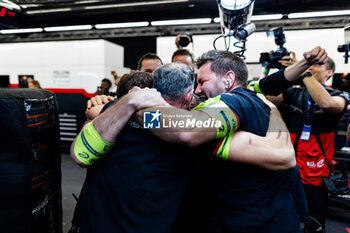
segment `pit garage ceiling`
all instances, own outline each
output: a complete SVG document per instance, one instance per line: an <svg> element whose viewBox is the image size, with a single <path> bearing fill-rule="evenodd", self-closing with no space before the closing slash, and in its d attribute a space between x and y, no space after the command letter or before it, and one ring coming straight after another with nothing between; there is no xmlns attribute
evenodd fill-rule
<svg viewBox="0 0 350 233"><path fill-rule="evenodd" d="M21 16L12 22L6 21L0 19L0 28L8 28L14 26L23 28L73 25L110 23L125 22L148 21L171 19L200 18L213 18L218 17L217 5L215 0L152 0L148 1L144 0L81 0L77 1L71 0L12 0L12 2L20 6L22 10ZM254 15L270 14L279 13L286 14L294 12L322 11L331 10L339 10L350 9L350 0L283 0L255 0Z"/></svg>

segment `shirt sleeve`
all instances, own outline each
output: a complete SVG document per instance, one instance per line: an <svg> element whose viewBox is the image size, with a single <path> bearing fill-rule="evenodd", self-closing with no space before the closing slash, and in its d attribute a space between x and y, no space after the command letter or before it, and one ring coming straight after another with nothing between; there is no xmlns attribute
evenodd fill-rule
<svg viewBox="0 0 350 233"><path fill-rule="evenodd" d="M212 155L223 159L228 161L231 140L235 132L239 127L240 123L239 118L237 115L225 102L221 100L221 95L211 98L197 106L195 109L206 113L217 120L221 121L221 127L217 129L217 133L216 138L221 140L215 142L217 144L210 144L213 146L211 150L212 151Z"/></svg>
<svg viewBox="0 0 350 233"><path fill-rule="evenodd" d="M234 133L239 127L239 118L226 103L220 99L220 95L217 96L209 99L204 102L203 102L193 109L198 110L204 112L207 114L216 121L220 122L220 127L215 128L217 131L216 138L223 138L229 135Z"/></svg>
<svg viewBox="0 0 350 233"><path fill-rule="evenodd" d="M276 96L282 93L286 90L293 85L294 85L299 82L298 81L294 82L290 82L285 78L284 73L285 68L284 68L274 73L260 80L255 82L250 82L252 83L248 86L252 88L257 92L266 95L271 95Z"/></svg>
<svg viewBox="0 0 350 233"><path fill-rule="evenodd" d="M339 96L345 99L346 103L346 105L349 105L350 103L350 97L349 93L345 92L342 92Z"/></svg>
<svg viewBox="0 0 350 233"><path fill-rule="evenodd" d="M332 96L338 96L342 97L345 101L346 102L346 106L350 104L350 94L348 92L340 91L334 91L329 94Z"/></svg>

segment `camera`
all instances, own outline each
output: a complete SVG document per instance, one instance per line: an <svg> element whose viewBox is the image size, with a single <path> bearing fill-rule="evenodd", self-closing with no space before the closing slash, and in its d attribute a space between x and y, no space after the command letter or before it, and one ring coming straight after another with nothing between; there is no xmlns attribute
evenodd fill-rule
<svg viewBox="0 0 350 233"><path fill-rule="evenodd" d="M345 64L347 64L350 56L349 54L350 50L350 24L347 24L344 28L345 40L345 44L339 45L337 50L339 51L337 52L344 52L345 54L344 56L345 60Z"/></svg>
<svg viewBox="0 0 350 233"><path fill-rule="evenodd" d="M344 52L345 53L344 58L345 59L344 63L347 64L348 62L349 57L350 57L349 53L350 49L350 43L348 44L339 45L337 49L339 53L340 52Z"/></svg>
<svg viewBox="0 0 350 233"><path fill-rule="evenodd" d="M276 45L280 46L278 47L276 51L270 51L269 53L265 52L266 53L261 53L260 56L259 63L261 63L263 67L269 66L271 68L276 68L280 69L284 67L278 62L282 57L290 55L288 51L283 45L286 41L285 35L282 27L278 27L267 31L267 35L268 37L273 35L275 40Z"/></svg>
<svg viewBox="0 0 350 233"><path fill-rule="evenodd" d="M179 44L183 49L183 47L187 47L189 44L189 43L193 42L192 37L191 35L181 35L181 36L178 43L179 43Z"/></svg>

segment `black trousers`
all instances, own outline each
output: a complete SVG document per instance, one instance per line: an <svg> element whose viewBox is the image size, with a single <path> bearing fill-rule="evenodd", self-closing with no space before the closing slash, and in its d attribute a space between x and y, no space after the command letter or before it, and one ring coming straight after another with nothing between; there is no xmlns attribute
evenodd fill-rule
<svg viewBox="0 0 350 233"><path fill-rule="evenodd" d="M308 205L309 211L309 215L318 221L322 226L325 232L325 223L327 214L327 210L329 205L329 200L328 191L325 185L318 186L312 185L308 185L304 184L304 189ZM311 220L310 220L310 224L309 233L313 233L322 232L322 231L318 231L316 230L320 227L319 226L315 221Z"/></svg>

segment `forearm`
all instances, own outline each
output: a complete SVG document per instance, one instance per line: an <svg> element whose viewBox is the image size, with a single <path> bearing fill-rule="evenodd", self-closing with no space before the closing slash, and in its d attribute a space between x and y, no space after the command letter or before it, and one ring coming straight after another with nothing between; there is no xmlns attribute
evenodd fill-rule
<svg viewBox="0 0 350 233"><path fill-rule="evenodd" d="M73 160L75 162L79 165L84 167L92 165L105 156L109 152L126 123L135 110L135 106L131 99L126 96L112 106L99 116L92 122L86 124L79 134L72 143L70 152Z"/></svg>
<svg viewBox="0 0 350 233"><path fill-rule="evenodd" d="M327 91L314 77L310 76L303 79L303 81L311 97L319 107L327 111L334 113L338 113L344 110L346 104L344 99L338 96L336 96L332 97Z"/></svg>
<svg viewBox="0 0 350 233"><path fill-rule="evenodd" d="M127 95L122 98L114 104L104 112L93 120L93 124L96 130L102 138L108 142L113 143L116 141L119 134L121 132L125 125L136 110L136 105L131 96Z"/></svg>
<svg viewBox="0 0 350 233"><path fill-rule="evenodd" d="M325 63L328 58L325 49L321 48L320 46L316 46L316 47L309 51L303 53L303 59L298 61L292 65L287 68L286 69L284 73L287 80L290 81L294 81L305 72L308 68L314 64L321 64Z"/></svg>
<svg viewBox="0 0 350 233"><path fill-rule="evenodd" d="M78 155L75 154L74 150L77 138L75 138L71 145L70 150L70 155L73 161L77 164L82 167L87 167L88 165L83 163L83 162L78 159Z"/></svg>
<svg viewBox="0 0 350 233"><path fill-rule="evenodd" d="M234 135L231 141L229 159L233 161L251 164L272 170L279 170L288 169L296 165L294 150L287 127L283 121L279 112L276 107L270 105L271 109L268 131L266 137L262 137L246 132L241 131Z"/></svg>
<svg viewBox="0 0 350 233"><path fill-rule="evenodd" d="M280 94L286 90L291 86L293 85L293 82L288 81L285 77L284 73L285 69L281 69L281 70L266 77L260 80L252 86L255 91L262 94L276 96ZM251 85L252 84L248 85L251 86Z"/></svg>
<svg viewBox="0 0 350 233"><path fill-rule="evenodd" d="M87 120L92 120L97 117L100 113L104 106L105 105L95 105L97 106L93 106L85 111L85 114L87 118Z"/></svg>
<svg viewBox="0 0 350 233"><path fill-rule="evenodd" d="M284 75L287 81L292 82L296 81L311 65L306 59L301 59L293 64L293 65L287 67L284 71Z"/></svg>
<svg viewBox="0 0 350 233"><path fill-rule="evenodd" d="M157 110L162 114L161 116L160 129L150 129L149 131L156 136L165 141L182 145L191 146L195 146L211 140L215 139L217 130L215 126L215 120L205 113L197 110L189 111L183 109L171 107L157 106L156 107L148 108L141 111L137 112L137 118L139 123L143 125L143 112L156 112ZM210 123L207 125L201 124L204 122Z"/></svg>
<svg viewBox="0 0 350 233"><path fill-rule="evenodd" d="M304 78L303 82L309 93L311 97L319 107L323 108L324 107L328 107L328 106L331 101L331 97L330 95L325 89L315 78L311 76L311 77Z"/></svg>
<svg viewBox="0 0 350 233"><path fill-rule="evenodd" d="M264 78L259 81L258 88L254 87L256 91L266 95L269 95L276 96L280 94L286 90L293 85L294 85L297 80L310 66L308 62L304 59L298 61L292 65L287 67L287 68L281 70Z"/></svg>
<svg viewBox="0 0 350 233"><path fill-rule="evenodd" d="M294 150L291 142L286 140L288 132L274 132L268 133L266 137L260 137L256 135L246 132L241 131L235 134L231 142L230 149L229 160L237 162L245 163L250 164L261 167L271 170L283 170L288 169L296 165ZM242 144L245 144L243 149Z"/></svg>

